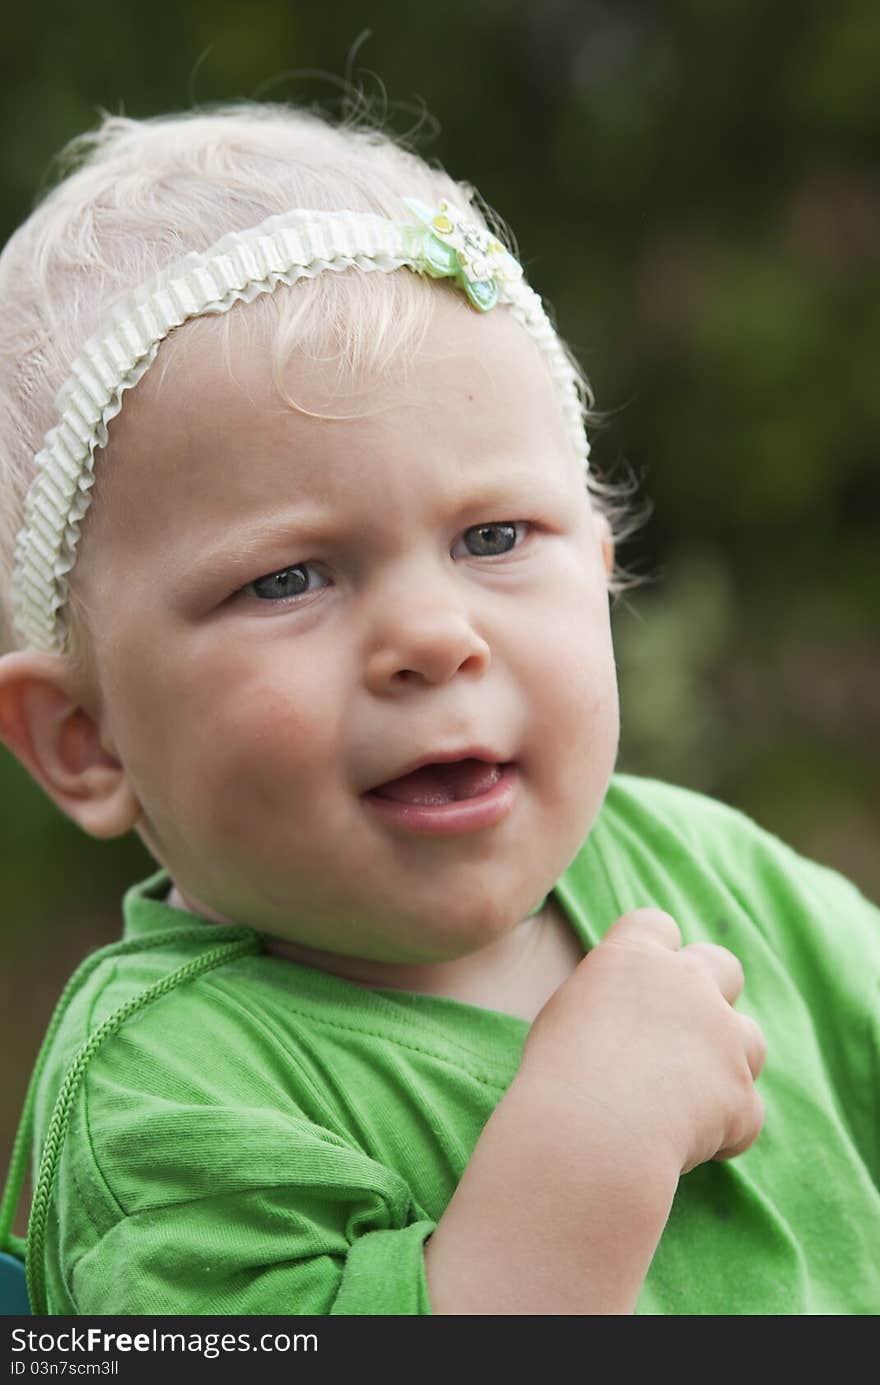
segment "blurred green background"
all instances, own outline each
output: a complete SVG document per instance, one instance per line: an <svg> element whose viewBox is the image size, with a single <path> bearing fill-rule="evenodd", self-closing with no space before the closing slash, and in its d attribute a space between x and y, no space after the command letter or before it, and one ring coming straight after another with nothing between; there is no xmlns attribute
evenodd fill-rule
<svg viewBox="0 0 880 1385"><path fill-rule="evenodd" d="M773 5L746 0L659 4L635 0L443 0L336 0L332 5L278 0L155 0L143 5L44 2L7 11L2 37L0 229L5 240L48 180L53 153L106 109L140 117L234 98L293 100L337 108L346 72L401 134L416 129L419 151L475 183L515 230L531 282L554 307L560 330L581 358L609 420L595 441L596 466L619 479L633 471L654 512L621 558L648 580L614 611L624 720L620 767L694 786L741 808L802 851L847 873L868 894L880 898L880 679L880 468L878 233L880 226L880 8L871 0ZM152 867L136 841L93 843L62 818L0 749L0 941L4 982L0 1065L0 1155L8 1148L31 1062L64 978L87 950L117 936L119 893Z"/></svg>

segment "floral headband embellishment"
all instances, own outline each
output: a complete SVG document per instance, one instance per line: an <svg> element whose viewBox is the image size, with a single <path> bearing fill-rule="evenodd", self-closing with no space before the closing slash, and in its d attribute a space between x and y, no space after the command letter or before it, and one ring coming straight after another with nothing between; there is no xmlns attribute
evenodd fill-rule
<svg viewBox="0 0 880 1385"><path fill-rule="evenodd" d="M416 198L403 198L404 203L426 228L422 249L424 270L432 278L454 278L474 307L481 311L488 311L498 302L500 286L515 283L523 278L523 268L490 231L468 219L465 213L444 199L435 210Z"/></svg>

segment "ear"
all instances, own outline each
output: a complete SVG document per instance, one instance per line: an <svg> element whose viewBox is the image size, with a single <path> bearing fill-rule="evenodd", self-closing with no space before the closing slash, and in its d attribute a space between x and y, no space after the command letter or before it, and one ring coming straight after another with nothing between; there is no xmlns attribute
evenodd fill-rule
<svg viewBox="0 0 880 1385"><path fill-rule="evenodd" d="M91 835L106 839L130 831L141 815L140 805L130 786L126 771L110 746L104 743L97 720L83 707L70 663L59 656L17 651L0 657L0 738L65 814Z"/></svg>
<svg viewBox="0 0 880 1385"><path fill-rule="evenodd" d="M605 515L593 510L593 523L601 549L603 562L607 578L610 579L613 573L615 552L614 541L609 520Z"/></svg>

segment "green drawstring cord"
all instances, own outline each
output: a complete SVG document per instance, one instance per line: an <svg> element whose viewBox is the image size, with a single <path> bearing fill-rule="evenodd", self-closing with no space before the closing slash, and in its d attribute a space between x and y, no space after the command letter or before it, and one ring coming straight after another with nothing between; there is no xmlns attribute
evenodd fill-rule
<svg viewBox="0 0 880 1385"><path fill-rule="evenodd" d="M227 929L225 941L160 979L114 1011L79 1048L60 1088L46 1136L32 1202L27 1239L14 1235L11 1230L20 1196L32 1143L34 1110L37 1089L54 1037L73 997L93 970L108 958L160 948L169 942L205 941L205 926L166 930L147 939L129 940L103 948L89 956L68 981L51 1019L33 1070L14 1145L0 1212L0 1249L26 1259L28 1292L33 1315L46 1315L44 1248L47 1216L57 1167L69 1123L71 1108L89 1061L104 1040L112 1035L135 1013L183 983L239 957L263 951L263 940L251 929Z"/></svg>

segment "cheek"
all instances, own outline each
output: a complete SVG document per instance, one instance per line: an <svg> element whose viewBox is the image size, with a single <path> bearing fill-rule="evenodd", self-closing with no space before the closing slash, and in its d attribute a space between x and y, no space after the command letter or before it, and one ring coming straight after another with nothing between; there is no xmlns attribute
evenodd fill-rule
<svg viewBox="0 0 880 1385"><path fill-rule="evenodd" d="M313 798L340 763L342 708L332 694L333 679L326 670L319 681L312 663L304 659L296 668L289 659L267 671L256 656L234 666L219 659L205 659L188 669L131 680L126 699L128 736L127 761L148 816L182 824L198 821L234 838L263 813L290 809L292 796L307 793Z"/></svg>
<svg viewBox="0 0 880 1385"><path fill-rule="evenodd" d="M607 786L617 755L619 732L619 709L616 672L607 599L603 588L592 580L571 582L560 587L565 598L547 604L543 618L520 632L523 677L528 680L530 712L528 742L534 765L543 767L539 776L547 803L562 818L573 814L579 824L589 823Z"/></svg>
<svg viewBox="0 0 880 1385"><path fill-rule="evenodd" d="M196 752L204 761L208 772L213 761L221 778L233 779L243 787L250 784L255 793L262 789L270 797L277 782L289 779L291 775L313 778L339 761L341 742L339 732L340 710L325 682L319 690L313 679L282 677L272 680L256 679L219 700L212 711L207 710L197 737Z"/></svg>
<svg viewBox="0 0 880 1385"><path fill-rule="evenodd" d="M618 701L615 669L610 640L599 638L589 630L583 630L583 643L573 641L550 648L544 666L534 684L535 726L549 746L569 746L572 751L595 748L598 743L618 736Z"/></svg>
<svg viewBox="0 0 880 1385"><path fill-rule="evenodd" d="M524 658L531 671L532 681L548 711L555 706L558 713L566 712L575 719L584 716L588 719L612 703L616 706L616 673L607 596L603 585L592 565L572 560L553 587L542 593L542 599L532 612L527 627L518 632Z"/></svg>
<svg viewBox="0 0 880 1385"><path fill-rule="evenodd" d="M319 758L322 750L322 723L313 698L295 685L267 683L256 681L216 704L213 713L207 717L205 747L208 754L215 757L221 748L221 759L242 757L245 761L264 764L275 759L287 763L294 761L308 762L310 758Z"/></svg>

